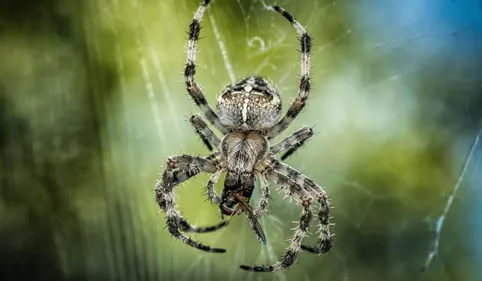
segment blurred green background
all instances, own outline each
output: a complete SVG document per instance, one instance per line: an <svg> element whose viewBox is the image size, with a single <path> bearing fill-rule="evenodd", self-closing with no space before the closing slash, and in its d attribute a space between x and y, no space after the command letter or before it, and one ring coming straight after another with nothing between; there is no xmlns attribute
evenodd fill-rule
<svg viewBox="0 0 482 281"><path fill-rule="evenodd" d="M173 239L165 227L165 220L156 203L153 190L167 156L184 153L199 155L209 154L186 120L199 111L186 93L182 81L187 29L199 1L151 0L97 0L73 1L49 0L1 0L0 9L0 280L442 280L482 280L480 265L482 261L482 145L478 140L482 123L482 4L477 0L459 1L444 0L368 1L285 0L276 2L292 13L313 34L313 88L306 108L283 136L304 125L315 125L316 136L286 162L321 184L333 199L334 249L323 257L301 252L296 263L286 272L265 274L247 273L237 268L241 264L265 264L275 262L282 255L300 210L273 190L270 213L262 221L269 243L260 246L244 217L235 217L227 229L193 238L229 251L222 255L201 252ZM290 25L279 15L263 8L263 0L214 0L204 18L199 47L197 77L213 106L217 94L229 83L252 74L266 76L279 88L286 106L297 93L299 63L298 42ZM176 193L184 215L192 222L203 225L219 222L218 208L207 203L203 192L208 175L199 175L181 186Z"/></svg>

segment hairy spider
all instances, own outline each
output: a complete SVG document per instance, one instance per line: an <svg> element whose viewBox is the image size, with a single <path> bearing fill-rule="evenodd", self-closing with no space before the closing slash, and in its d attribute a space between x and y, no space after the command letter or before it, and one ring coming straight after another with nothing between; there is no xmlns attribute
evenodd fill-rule
<svg viewBox="0 0 482 281"><path fill-rule="evenodd" d="M330 205L326 192L317 184L298 171L274 158L277 153L285 152L281 160L286 158L313 136L311 127L303 127L277 144L271 146L268 141L284 131L296 117L304 107L310 87L310 66L311 38L304 27L288 12L277 6L271 7L289 21L298 34L301 45L301 74L298 94L281 121L281 100L277 90L261 77L248 77L226 88L217 99L217 114L211 109L195 79L196 67L195 63L197 42L200 34L200 22L210 0L204 0L196 12L189 28L189 37L186 62L184 74L188 93L203 112L207 120L224 135L221 141L199 115L193 115L190 120L195 129L212 154L206 157L186 155L171 156L167 159L162 178L155 186L157 202L166 213L168 229L173 236L194 247L207 252L224 253L225 249L211 247L195 241L184 233L191 232L202 233L217 230L227 225L227 221L208 227L194 227L176 209L174 187L201 172L212 174L207 184L207 194L209 201L219 206L221 214L231 216L238 212L245 212L260 243L265 243L265 236L257 220L265 211L268 205L269 190L268 186L271 182L302 208L300 221L291 238L289 247L281 260L272 265L258 266L241 265L240 268L248 271L267 272L284 269L292 265L300 249L319 254L329 251L332 245L329 227ZM301 244L312 221L312 207L313 203L318 203L319 237L315 246L306 246ZM254 187L255 177L259 178L261 183L261 198L256 209L250 208L249 203ZM227 172L221 197L216 194L214 186L222 172Z"/></svg>

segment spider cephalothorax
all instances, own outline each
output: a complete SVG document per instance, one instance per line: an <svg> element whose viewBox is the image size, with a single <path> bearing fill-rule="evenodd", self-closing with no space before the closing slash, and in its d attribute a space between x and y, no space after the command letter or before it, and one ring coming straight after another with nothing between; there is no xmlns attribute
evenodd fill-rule
<svg viewBox="0 0 482 281"><path fill-rule="evenodd" d="M191 117L190 122L209 150L214 151L211 155L204 157L185 155L168 157L162 177L156 184L156 196L158 204L166 213L168 229L172 235L190 246L209 252L223 253L225 249L213 248L193 240L184 233L193 232L202 233L217 230L227 225L227 221L208 227L193 227L177 210L175 202L174 187L201 172L212 174L206 186L208 199L219 207L222 215L231 216L239 212L246 214L247 218L259 241L264 244L267 239L258 221L268 206L269 186L270 182L295 201L302 209L299 223L291 239L290 245L282 259L273 265L261 266L241 266L243 270L265 272L280 270L292 265L301 249L318 254L327 252L331 247L331 236L329 228L330 206L326 192L318 185L298 171L276 159L275 155L284 152L280 159L283 160L304 144L313 134L311 127L303 127L275 145L270 145L269 140L283 132L303 109L310 89L310 64L311 38L305 29L294 18L290 13L277 6L272 7L290 22L297 32L301 43L301 72L298 96L291 104L285 116L281 118L281 99L279 93L265 79L258 77L248 77L226 88L220 95L217 101L217 113L212 110L195 80L196 67L195 63L197 42L200 31L200 21L210 1L204 0L198 9L190 26L187 57L185 69L185 80L188 93L203 112L207 120L224 135L221 141L198 114ZM312 211L314 203L318 204L319 237L316 246L306 246L301 244L313 217ZM256 177L260 180L261 197L255 210L248 204L255 187ZM222 172L227 174L221 196L216 195L214 186Z"/></svg>

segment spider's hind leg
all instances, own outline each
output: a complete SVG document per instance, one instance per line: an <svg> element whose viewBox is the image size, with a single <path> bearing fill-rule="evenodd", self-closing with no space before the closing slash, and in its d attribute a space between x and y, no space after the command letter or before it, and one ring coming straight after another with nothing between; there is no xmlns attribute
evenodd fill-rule
<svg viewBox="0 0 482 281"><path fill-rule="evenodd" d="M216 225L199 227L190 225L190 224L187 220L183 219L181 219L180 224L180 228L183 232L202 233L206 233L215 231L224 227L228 224L229 221L224 221Z"/></svg>
<svg viewBox="0 0 482 281"><path fill-rule="evenodd" d="M318 229L319 234L317 243L313 246L301 245L302 249L315 254L320 254L327 253L331 249L332 245L332 240L329 227L330 225L329 219L330 217L330 207L329 200L326 196L322 196L317 199L320 205L318 213L319 227L319 231Z"/></svg>
<svg viewBox="0 0 482 281"><path fill-rule="evenodd" d="M293 264L301 248L301 243L307 232L312 218L311 203L312 205L312 198L311 194L299 186L298 184L288 177L280 173L276 170L272 170L267 173L267 179L273 183L288 196L294 199L303 209L300 218L299 224L291 238L290 245L281 260L272 265L252 266L241 265L240 268L247 271L264 272L271 272L285 269Z"/></svg>
<svg viewBox="0 0 482 281"><path fill-rule="evenodd" d="M156 185L155 191L158 204L164 210L166 214L168 230L176 238L191 246L204 251L218 253L224 253L225 249L211 247L195 241L185 235L183 232L193 232L202 233L216 230L226 225L228 222L223 222L217 225L208 227L193 227L189 223L178 211L175 203L174 188L181 183L201 172L213 173L217 171L215 164L211 161L205 158L197 157L188 155L170 156L166 162L166 166L161 180Z"/></svg>
<svg viewBox="0 0 482 281"><path fill-rule="evenodd" d="M303 207L303 209L300 218L299 224L295 231L290 240L290 245L283 256L280 261L272 265L255 266L251 266L241 265L240 268L247 271L262 272L270 272L282 270L287 268L291 266L294 262L300 250L301 244L302 239L306 236L312 217L311 204L311 200L299 202Z"/></svg>
<svg viewBox="0 0 482 281"><path fill-rule="evenodd" d="M312 253L320 254L328 252L332 246L331 234L329 229L330 223L330 203L327 195L323 188L301 173L293 168L283 163L276 161L274 168L275 171L294 182L299 186L300 190L311 195L314 199L318 201L320 205L318 213L319 228L318 232L319 232L318 240L315 246L311 246L301 245L302 249Z"/></svg>

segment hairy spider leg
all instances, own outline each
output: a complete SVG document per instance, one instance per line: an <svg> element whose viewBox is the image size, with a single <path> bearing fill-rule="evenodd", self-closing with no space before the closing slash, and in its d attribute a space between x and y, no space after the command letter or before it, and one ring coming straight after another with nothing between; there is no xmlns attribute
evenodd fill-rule
<svg viewBox="0 0 482 281"><path fill-rule="evenodd" d="M206 188L206 193L209 201L212 203L217 205L220 204L221 200L220 196L216 193L214 187L217 182L218 182L220 174L224 171L222 170L218 170L218 171L211 175L211 176L208 181Z"/></svg>
<svg viewBox="0 0 482 281"><path fill-rule="evenodd" d="M267 168L266 175L267 179L276 185L278 189L284 192L286 196L294 199L297 204L303 208L299 224L294 233L291 239L290 245L281 260L272 265L254 266L249 266L243 265L239 267L244 270L259 272L268 272L282 270L287 268L293 264L298 254L301 249L306 249L311 252L319 253L326 252L331 248L331 236L329 230L329 204L328 199L324 190L309 179L294 169L272 158L272 168ZM318 215L320 222L320 239L315 247L302 245L302 239L306 236L312 217L311 207L313 199L317 199L321 205Z"/></svg>
<svg viewBox="0 0 482 281"><path fill-rule="evenodd" d="M221 141L215 134L208 126L201 116L197 115L192 115L189 121L194 128L196 132L200 137L204 144L205 144L209 151L212 151L213 149L218 147Z"/></svg>
<svg viewBox="0 0 482 281"><path fill-rule="evenodd" d="M287 19L295 29L299 38L301 45L301 66L299 91L298 95L292 103L284 117L274 126L267 131L266 135L268 138L272 138L278 135L286 129L301 111L304 107L310 90L310 59L312 43L312 39L305 28L288 12L279 6L273 6L273 9L279 13Z"/></svg>
<svg viewBox="0 0 482 281"><path fill-rule="evenodd" d="M277 154L281 152L286 151L279 159L284 160L290 156L306 142L310 138L313 136L313 128L306 126L299 129L289 136L277 144L271 147L270 150L273 154Z"/></svg>
<svg viewBox="0 0 482 281"><path fill-rule="evenodd" d="M204 251L216 253L222 253L227 250L219 248L213 248L193 240L182 233L182 231L203 232L213 231L225 226L228 222L223 222L215 226L199 228L192 227L182 215L177 210L174 193L174 188L179 184L197 174L201 172L209 173L213 173L217 171L216 167L213 162L204 158L187 155L169 157L166 161L166 166L161 180L156 185L155 189L157 201L162 210L166 212L168 230L176 238L191 246Z"/></svg>
<svg viewBox="0 0 482 281"><path fill-rule="evenodd" d="M311 209L311 198L305 197L307 199L300 199L300 196L305 196L297 194L299 196L292 196L298 204L303 207L301 214L299 223L291 237L290 244L280 261L272 265L253 266L241 265L240 268L247 271L262 272L269 272L282 270L287 268L293 264L301 248L301 242L306 235L313 215ZM273 172L269 172L268 175L268 179L276 183L287 195L291 194L297 190L296 183L292 182L287 178Z"/></svg>
<svg viewBox="0 0 482 281"><path fill-rule="evenodd" d="M197 44L201 28L200 23L203 17L203 15L210 1L208 0L204 0L197 10L189 27L188 35L187 58L184 72L186 88L193 101L200 107L208 121L213 124L214 127L224 134L229 132L225 126L220 122L219 118L208 103L200 87L195 81L196 67L196 60Z"/></svg>
<svg viewBox="0 0 482 281"><path fill-rule="evenodd" d="M310 194L314 194L314 198L320 205L318 213L318 217L319 223L318 228L319 235L318 240L315 246L308 246L302 245L302 249L306 250L313 253L320 254L328 252L332 246L331 236L329 227L330 225L330 204L328 196L321 186L318 185L300 172L286 164L277 161L273 169L281 174L295 182Z"/></svg>
<svg viewBox="0 0 482 281"><path fill-rule="evenodd" d="M269 195L270 197L269 183L263 174L259 174L258 177L260 178L261 184L260 188L261 192L261 195L258 204L257 208L254 211L254 217L259 218L266 212L269 205Z"/></svg>

